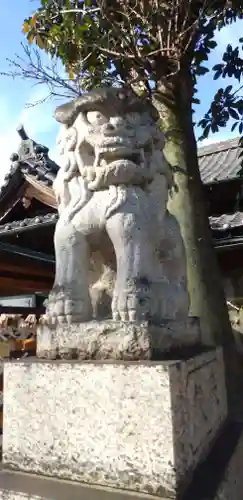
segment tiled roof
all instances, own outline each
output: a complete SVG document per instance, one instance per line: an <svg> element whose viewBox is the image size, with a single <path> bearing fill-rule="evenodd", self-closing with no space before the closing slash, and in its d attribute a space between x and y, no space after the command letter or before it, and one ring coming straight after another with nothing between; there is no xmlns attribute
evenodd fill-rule
<svg viewBox="0 0 243 500"><path fill-rule="evenodd" d="M239 138L234 139L212 144L198 149L198 155L200 172L203 183L210 183L234 178L238 176L242 168L241 163L242 159L238 156L240 151L238 146Z"/></svg>
<svg viewBox="0 0 243 500"><path fill-rule="evenodd" d="M23 162L20 162L20 166L21 170L24 174L28 174L34 177L39 181L49 186L51 186L56 176L59 167L48 157L44 158L40 158L38 162L31 159L27 159Z"/></svg>
<svg viewBox="0 0 243 500"><path fill-rule="evenodd" d="M236 212L233 214L223 214L219 216L209 217L210 226L212 230L218 231L224 231L243 226L243 212Z"/></svg>
<svg viewBox="0 0 243 500"><path fill-rule="evenodd" d="M37 216L32 218L28 218L18 221L16 221L8 223L1 225L0 223L0 235L7 234L24 231L28 229L34 229L35 227L51 225L55 225L55 224L58 219L58 213L50 213L43 216Z"/></svg>
<svg viewBox="0 0 243 500"><path fill-rule="evenodd" d="M12 166L10 170L4 179L4 181L0 189L0 199L2 199L6 194L15 190L24 182L25 174L33 177L40 182L51 187L58 171L59 167L56 163L49 158L48 153L48 148L38 144L33 140L29 139L22 126L17 130L22 140L18 152L13 154L11 158Z"/></svg>
<svg viewBox="0 0 243 500"><path fill-rule="evenodd" d="M58 213L50 213L43 216L38 216L31 218L27 218L20 221L16 221L0 225L0 236L9 235L15 233L17 233L36 228L36 227L45 226L55 225L58 219ZM220 216L216 217L209 217L210 226L213 231L220 232L225 232L235 228L243 226L243 212L237 212L234 214L224 214Z"/></svg>

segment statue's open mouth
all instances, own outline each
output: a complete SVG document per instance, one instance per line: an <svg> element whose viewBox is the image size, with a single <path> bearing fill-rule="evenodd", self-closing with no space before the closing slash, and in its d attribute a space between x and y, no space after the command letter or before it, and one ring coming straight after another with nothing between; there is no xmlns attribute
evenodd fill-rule
<svg viewBox="0 0 243 500"><path fill-rule="evenodd" d="M129 149L131 148L121 147L111 147L107 148L102 148L102 149L98 151L98 156L99 156L97 165L101 165L108 164L116 160L129 160L137 164L138 165L140 164L142 159L141 156L141 152L140 150L136 151Z"/></svg>
<svg viewBox="0 0 243 500"><path fill-rule="evenodd" d="M152 154L153 144L150 138L142 147L136 146L135 148L134 140L128 137L123 137L99 136L95 138L89 137L85 140L84 140L79 150L79 153L82 159L83 165L86 167L104 167L115 161L127 160L134 163L138 166L145 165L145 157L147 153Z"/></svg>
<svg viewBox="0 0 243 500"><path fill-rule="evenodd" d="M96 167L108 165L108 164L117 160L128 160L140 165L143 160L143 149L134 150L131 145L127 145L110 141L110 145L103 145L100 147L94 147L86 141L84 141L79 149L79 153L82 159L83 165L87 167L92 166Z"/></svg>

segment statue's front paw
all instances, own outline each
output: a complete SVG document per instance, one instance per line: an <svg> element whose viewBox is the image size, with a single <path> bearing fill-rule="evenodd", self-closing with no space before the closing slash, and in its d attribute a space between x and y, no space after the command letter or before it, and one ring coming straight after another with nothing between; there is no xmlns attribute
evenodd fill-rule
<svg viewBox="0 0 243 500"><path fill-rule="evenodd" d="M117 321L131 321L130 319L129 312L127 306L127 297L125 293L122 294L115 291L113 296L112 305L112 315L114 320Z"/></svg>
<svg viewBox="0 0 243 500"><path fill-rule="evenodd" d="M55 324L64 322L64 317L65 303L64 298L60 297L61 296L57 293L51 293L48 299L45 304L46 308L46 316L48 320L49 324L55 325Z"/></svg>
<svg viewBox="0 0 243 500"><path fill-rule="evenodd" d="M138 322L145 321L151 316L150 312L151 306L150 301L150 297L148 293L141 293L140 290L136 292L132 293L126 290L123 290L118 292L114 292L112 303L112 312L113 320L118 321Z"/></svg>

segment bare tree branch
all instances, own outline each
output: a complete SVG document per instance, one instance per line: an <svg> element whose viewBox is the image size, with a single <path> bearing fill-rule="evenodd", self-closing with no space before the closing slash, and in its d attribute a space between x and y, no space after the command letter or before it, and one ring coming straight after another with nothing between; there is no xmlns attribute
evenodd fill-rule
<svg viewBox="0 0 243 500"><path fill-rule="evenodd" d="M8 59L10 70L7 72L0 72L0 75L15 78L27 79L33 81L33 85L45 85L47 88L47 96L34 104L38 104L47 100L52 97L63 98L61 97L72 98L81 94L80 80L78 76L73 80L71 80L65 76L65 71L61 72L61 69L56 59L51 60L49 65L44 65L38 50L32 49L26 45L22 44L23 56L15 55L15 60Z"/></svg>

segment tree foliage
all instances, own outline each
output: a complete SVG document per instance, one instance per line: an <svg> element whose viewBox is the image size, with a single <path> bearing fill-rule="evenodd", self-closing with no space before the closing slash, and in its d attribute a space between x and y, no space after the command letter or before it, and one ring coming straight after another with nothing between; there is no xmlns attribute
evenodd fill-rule
<svg viewBox="0 0 243 500"><path fill-rule="evenodd" d="M202 138L207 137L210 131L217 133L220 127L225 127L230 119L235 120L231 128L233 132L237 127L241 136L243 132L243 95L242 91L243 87L240 83L243 73L243 59L240 54L243 49L243 44L240 48L239 45L233 49L231 44L228 44L222 58L222 62L215 65L213 69L214 73L214 79L217 80L220 78L232 77L236 79L239 83L238 89L234 90L232 85L229 85L224 88L220 88L215 95L208 111L199 123L203 130ZM238 41L241 45L243 42L243 37Z"/></svg>
<svg viewBox="0 0 243 500"><path fill-rule="evenodd" d="M210 53L217 45L214 39L217 30L243 17L243 0L237 0L125 0L41 0L39 9L31 16L23 21L23 30L29 44L36 44L39 49L44 50L51 55L53 62L57 58L61 60L69 76L69 83L66 78L61 78L56 69L43 67L37 50L32 57L29 48L25 48L28 64L19 58L13 62L12 74L16 74L48 84L52 94L59 95L62 91L62 82L67 95L80 92L101 84L112 84L123 83L136 86L141 92L154 93L162 81L172 82L184 68L190 68L193 84L192 102L197 105L196 88L197 78L209 71L205 64ZM236 93L231 85L218 90L207 113L199 124L203 130L202 137L206 137L211 132L217 132L219 128L225 126L230 118L234 120L232 130L238 127L241 135L243 131L243 99L241 95L241 86ZM232 77L240 81L243 69L243 60L240 56L240 47L233 48L228 45L221 61L214 68L214 79Z"/></svg>
<svg viewBox="0 0 243 500"><path fill-rule="evenodd" d="M147 0L124 1L120 0L41 0L41 6L34 14L24 21L23 30L29 43L36 43L40 49L45 49L52 57L56 56L60 58L72 77L76 73L90 86L112 78L130 82L134 80L134 76L154 88L158 80L178 73L183 63L191 63L193 74L198 75L204 74L207 70L202 64L208 59L208 54L217 45L213 39L216 28L220 28L242 16L243 4L241 0L230 1L194 0L173 0L169 1Z"/></svg>

